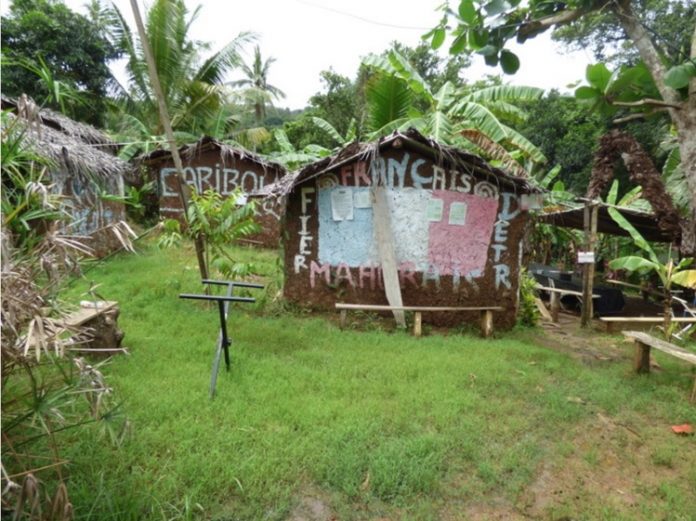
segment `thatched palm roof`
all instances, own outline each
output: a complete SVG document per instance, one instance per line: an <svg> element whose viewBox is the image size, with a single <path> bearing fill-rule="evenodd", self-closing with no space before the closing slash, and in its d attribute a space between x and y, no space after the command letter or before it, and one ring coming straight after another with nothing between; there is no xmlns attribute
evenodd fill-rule
<svg viewBox="0 0 696 521"><path fill-rule="evenodd" d="M501 186L505 186L513 191L522 193L539 192L539 190L527 180L513 175L499 168L494 167L480 157L451 146L443 145L411 128L403 132L397 131L374 142L368 143L353 142L335 154L313 163L272 185L273 195L277 197L286 196L297 185L341 167L346 164L359 160L369 160L389 148L405 148L415 150L430 158L437 164L485 177L488 181Z"/></svg>
<svg viewBox="0 0 696 521"><path fill-rule="evenodd" d="M57 166L49 170L55 175L75 174L84 177L95 177L104 180L113 180L121 176L128 177L132 170L131 166L114 155L118 146L99 130L87 124L77 122L63 115L49 109L41 109L29 120L23 115L18 115L18 102L2 96L2 109L11 111L9 117L20 124L27 140L37 154L51 160Z"/></svg>
<svg viewBox="0 0 696 521"><path fill-rule="evenodd" d="M277 170L283 175L286 171L285 167L277 163L269 161L262 157L242 148L232 146L209 136L203 136L197 142L181 146L178 150L183 162L187 162L211 150L215 150L219 152L222 161L233 163L238 160L247 160L255 163L259 165L265 170ZM152 152L140 158L141 162L148 165L164 161L171 160L171 152L167 149L161 149Z"/></svg>

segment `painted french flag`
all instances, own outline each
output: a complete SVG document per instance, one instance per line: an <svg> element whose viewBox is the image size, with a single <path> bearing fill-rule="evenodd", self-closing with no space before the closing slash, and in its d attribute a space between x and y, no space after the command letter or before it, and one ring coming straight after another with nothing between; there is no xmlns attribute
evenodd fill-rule
<svg viewBox="0 0 696 521"><path fill-rule="evenodd" d="M416 271L436 270L442 275L450 275L456 272L462 276L483 272L486 263L499 201L498 197L486 197L453 191L412 188L387 189L397 262L414 266ZM352 267L379 264L378 250L374 240L372 209L369 203L369 188L339 186L322 188L318 192L319 215L319 262L334 265L344 264ZM341 208L334 211L334 206L340 202ZM344 207L351 204L350 212ZM342 192L333 194L337 189Z"/></svg>

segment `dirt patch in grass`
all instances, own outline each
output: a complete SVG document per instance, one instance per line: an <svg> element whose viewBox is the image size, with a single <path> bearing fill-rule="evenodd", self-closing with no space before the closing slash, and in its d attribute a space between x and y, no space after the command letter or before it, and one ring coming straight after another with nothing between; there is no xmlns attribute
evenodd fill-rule
<svg viewBox="0 0 696 521"><path fill-rule="evenodd" d="M334 521L337 519L329 505L329 501L325 495L314 491L306 491L299 496L295 505L287 518L287 521Z"/></svg>
<svg viewBox="0 0 696 521"><path fill-rule="evenodd" d="M461 510L448 508L444 509L440 514L441 521L457 521L461 520L474 521L525 521L529 518L518 511L513 505L498 501L499 505L494 502L490 504L480 503L469 505Z"/></svg>
<svg viewBox="0 0 696 521"><path fill-rule="evenodd" d="M561 313L557 324L542 321L539 333L534 336L534 340L537 345L567 354L589 366L623 359L629 356L629 348L618 338L600 334L590 328L586 329L580 328L578 317Z"/></svg>
<svg viewBox="0 0 696 521"><path fill-rule="evenodd" d="M517 510L530 518L552 520L593 518L610 516L615 519L650 519L672 515L674 519L688 519L688 512L675 512L670 498L675 495L682 496L677 509L696 505L696 486L693 468L696 458L692 440L684 439L675 445L668 425L652 426L646 420L630 425L619 422L598 412L593 419L575 428L565 441L561 441L553 459L544 461L539 465L535 479L519 496L516 504Z"/></svg>

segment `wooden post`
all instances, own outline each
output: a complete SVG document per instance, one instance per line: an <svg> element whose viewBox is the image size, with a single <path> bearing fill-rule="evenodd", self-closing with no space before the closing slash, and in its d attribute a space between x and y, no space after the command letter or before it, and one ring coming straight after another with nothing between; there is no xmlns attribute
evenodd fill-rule
<svg viewBox="0 0 696 521"><path fill-rule="evenodd" d="M694 383L690 398L690 402L695 403L696 403L696 377L695 375L694 382Z"/></svg>
<svg viewBox="0 0 696 521"><path fill-rule="evenodd" d="M551 291L550 296L550 308L551 318L553 323L558 323L559 318L560 304L560 293Z"/></svg>
<svg viewBox="0 0 696 521"><path fill-rule="evenodd" d="M650 372L650 346L639 341L635 340L635 344L636 348L635 352L634 367L636 372L642 374L646 374Z"/></svg>
<svg viewBox="0 0 696 521"><path fill-rule="evenodd" d="M590 326L593 315L593 283L595 268L595 262L591 263L583 264L583 291L581 317L581 327L586 327ZM588 201L585 205L584 212L584 226L585 238L584 247L587 252L594 252L596 240L598 212L599 207L597 203Z"/></svg>
<svg viewBox="0 0 696 521"><path fill-rule="evenodd" d="M185 222L187 220L187 212L189 197L189 188L185 180L182 161L179 154L159 78L155 62L136 0L130 0L131 5L142 48L148 67L150 81L157 101L161 123L164 129L177 173L179 196L183 209ZM200 274L202 279L208 279L209 275L205 258L205 251L203 238L199 235L194 240L195 247ZM206 294L209 290L206 285Z"/></svg>
<svg viewBox="0 0 696 521"><path fill-rule="evenodd" d="M481 312L481 330L483 338L487 338L491 336L493 331L493 314L491 310L485 310Z"/></svg>
<svg viewBox="0 0 696 521"><path fill-rule="evenodd" d="M403 304L395 253L394 241L391 223L391 217L385 187L377 186L372 188L374 230L380 258L386 296L390 306L402 308ZM402 328L406 327L404 310L392 310L398 327Z"/></svg>
<svg viewBox="0 0 696 521"><path fill-rule="evenodd" d="M340 329L345 329L347 324L347 311L346 309L342 309L341 311L340 309Z"/></svg>
<svg viewBox="0 0 696 521"><path fill-rule="evenodd" d="M422 334L422 316L421 312L417 311L416 311L414 315L414 336L419 338Z"/></svg>

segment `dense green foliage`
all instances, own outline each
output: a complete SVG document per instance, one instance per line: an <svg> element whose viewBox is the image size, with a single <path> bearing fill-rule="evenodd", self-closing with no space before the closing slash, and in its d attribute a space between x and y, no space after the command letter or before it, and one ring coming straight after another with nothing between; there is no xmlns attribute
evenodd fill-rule
<svg viewBox="0 0 696 521"><path fill-rule="evenodd" d="M548 159L548 165L561 165L559 177L570 191L583 196L587 188L592 167L593 154L599 137L607 131L607 120L599 114L591 112L578 104L574 98L560 95L557 91L552 91L537 102L528 103L529 118L520 126L520 131L539 147Z"/></svg>
<svg viewBox="0 0 696 521"><path fill-rule="evenodd" d="M562 42L570 49L591 49L596 60L617 65L625 64L636 65L640 59L637 49L627 41L626 34L614 15L606 10L593 12L578 20L572 25L556 28L552 35L554 40ZM688 55L696 17L696 4L687 0L640 0L635 2L635 11L642 24L650 28L650 32L655 35L655 43L662 55L668 58L671 64L681 63Z"/></svg>
<svg viewBox="0 0 696 521"><path fill-rule="evenodd" d="M226 99L224 85L227 73L241 64L240 52L243 46L254 40L253 35L242 33L206 59L203 54L207 45L191 39L189 31L199 12L200 7L190 14L183 0L156 0L146 14L146 32L173 129L183 134L182 138L187 141L194 141L212 128L221 125L224 133L231 120L227 118L220 119ZM156 97L152 91L145 58L138 38L133 34L120 13L116 12L116 28L127 58L128 85L123 88L119 98L122 109L121 132L127 136L145 142L163 134ZM141 150L148 149L144 142Z"/></svg>
<svg viewBox="0 0 696 521"><path fill-rule="evenodd" d="M285 125L287 136L299 149L313 143L328 148L341 144L316 127L311 118L320 118L330 123L341 136L347 135L352 124L356 128L355 136L359 139L367 138L369 132L381 127L377 126L370 111L370 96L375 97L376 91L381 89L376 85L395 81L375 76L375 70L369 66L361 65L356 72L355 79L340 75L331 70L321 72L323 89L310 98L307 112L295 121ZM415 47L411 47L393 41L390 47L378 54L384 59L392 52L398 53L434 92L448 82L458 86L463 86L462 72L468 64L468 58L464 56L442 57L425 43L421 43ZM412 100L419 111L424 112L428 110L428 101L416 98ZM389 101L398 104L398 99Z"/></svg>
<svg viewBox="0 0 696 521"><path fill-rule="evenodd" d="M40 103L47 101L50 107L60 110L61 106L56 99L50 99L51 93L50 87L31 67L43 60L54 81L59 81L85 95L86 106L76 107L75 117L96 124L103 124L105 111L108 104L107 95L110 84L113 80L108 63L119 56L122 51L114 46L90 19L69 9L61 0L14 0L10 5L7 15L2 17L2 30L0 36L2 44L2 94L17 97L24 92Z"/></svg>
<svg viewBox="0 0 696 521"><path fill-rule="evenodd" d="M120 430L111 399L111 389L107 388L98 369L87 364L81 359L67 356L78 340L70 338L76 331L67 331L62 322L64 307L56 298L61 279L78 268L83 257L90 252L61 229L61 221L71 217L62 207L60 197L49 190L46 179L48 163L32 146L23 120L2 112L2 185L1 284L3 292L1 319L1 353L2 491L0 499L3 516L15 519L43 519L41 512L51 512L50 520L69 521L73 513L66 485L64 452L71 442L64 437L69 431L76 435L92 436L87 424L96 423L116 440Z"/></svg>
<svg viewBox="0 0 696 521"><path fill-rule="evenodd" d="M518 324L523 326L530 327L537 325L540 317L540 313L536 305L537 293L536 287L537 283L536 279L524 269L520 275L520 282L519 305L517 316Z"/></svg>
<svg viewBox="0 0 696 521"><path fill-rule="evenodd" d="M434 49L442 46L450 34L450 52L455 53L477 53L483 56L488 65L501 67L506 74L514 74L519 68L519 58L508 48L512 40L522 43L546 31L564 29L568 38L592 38L601 45L611 38L619 39L641 59L637 64L629 55L623 54L621 61L628 60L635 67L617 69L612 74L603 63L587 68L587 84L576 89L576 98L591 102L593 108L608 114L608 108L629 107L637 112L616 121L623 122L660 112L668 115L676 135L684 183L690 192L688 217L681 220L682 236L680 248L683 255L695 255L696 241L693 230L696 225L696 102L692 94L696 91L696 39L692 3L683 1L637 0L606 1L574 0L567 2L547 2L543 0L532 0L528 2L489 0L460 0L456 12L447 3L440 7L444 17L426 36Z"/></svg>

